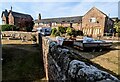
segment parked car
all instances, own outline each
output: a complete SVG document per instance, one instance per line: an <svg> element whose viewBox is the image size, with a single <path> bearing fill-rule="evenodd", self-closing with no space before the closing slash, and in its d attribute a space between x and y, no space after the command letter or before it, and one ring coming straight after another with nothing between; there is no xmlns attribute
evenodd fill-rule
<svg viewBox="0 0 120 82"><path fill-rule="evenodd" d="M51 27L39 27L38 29L37 27L37 32L40 33L45 36L46 35L50 35L51 33Z"/></svg>

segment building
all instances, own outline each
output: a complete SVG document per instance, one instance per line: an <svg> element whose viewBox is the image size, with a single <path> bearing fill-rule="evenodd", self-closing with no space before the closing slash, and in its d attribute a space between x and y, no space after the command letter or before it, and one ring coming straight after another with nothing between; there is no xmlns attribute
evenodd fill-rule
<svg viewBox="0 0 120 82"><path fill-rule="evenodd" d="M34 21L35 25L34 24L34 28L43 27L56 27L61 26L68 27L72 27L79 30L83 31L84 35L89 35L95 37L99 36L103 36L105 34L103 33L108 33L110 29L114 28L113 27L114 21L110 18L104 13L95 7L92 8L83 16L66 17L55 18L41 19L41 17L40 13L38 19Z"/></svg>
<svg viewBox="0 0 120 82"><path fill-rule="evenodd" d="M26 29L32 29L33 28L33 24L34 24L32 16L27 14L20 13L12 11L12 6L10 11L9 9L9 13L5 8L5 11L3 11L1 16L2 20L2 24L7 24L14 25L20 28L18 29L21 31L26 31Z"/></svg>
<svg viewBox="0 0 120 82"><path fill-rule="evenodd" d="M114 28L113 27L113 23L114 24L113 20L110 18L105 14L101 11L95 7L94 7L88 11L82 18L82 30L84 34L94 36L92 37L102 36L105 34L103 33L108 33L110 29Z"/></svg>
<svg viewBox="0 0 120 82"><path fill-rule="evenodd" d="M74 17L60 17L60 18L48 18L48 19L38 19L34 21L35 25L34 25L34 28L38 28L38 27L58 27L58 26L68 27L69 26L69 27L74 27L75 29L81 29L82 24L81 24L81 21L82 21L82 16L74 16ZM40 15L39 15L40 16ZM40 17L39 18L40 18Z"/></svg>

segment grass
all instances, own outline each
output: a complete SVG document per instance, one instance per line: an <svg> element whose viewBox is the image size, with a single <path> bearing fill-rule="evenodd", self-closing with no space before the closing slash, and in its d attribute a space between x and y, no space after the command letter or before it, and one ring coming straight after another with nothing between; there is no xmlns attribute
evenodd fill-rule
<svg viewBox="0 0 120 82"><path fill-rule="evenodd" d="M120 77L120 69L118 68L120 68L119 64L120 60L119 57L120 59L119 51L120 53L120 43L114 43L112 49L107 49L101 52L92 52L88 51L88 52L81 51L77 48L76 50L76 47L74 51L80 54L81 57L82 55L82 57L87 59L93 62L94 63L95 63L108 70L108 72L111 71L111 73L115 74L119 79Z"/></svg>
<svg viewBox="0 0 120 82"><path fill-rule="evenodd" d="M1 42L3 43L2 50L3 63L2 68L2 77L3 81L19 80L25 80L29 82L32 81L36 81L40 80L45 77L44 69L43 66L42 55L40 51L38 46L32 45L31 42L24 42L18 41L20 40L16 41L18 40L8 41L5 40Z"/></svg>
<svg viewBox="0 0 120 82"><path fill-rule="evenodd" d="M20 41L22 40L4 40L6 39L2 40L3 46L2 50L3 54L3 67L2 71L3 75L3 81L16 80L27 80L29 82L31 81L40 82L41 79L44 79L45 75L44 71L43 66L42 56L40 50L38 46L34 46L31 41L25 42ZM99 65L104 68L111 71L116 74L118 75L118 69L119 71L118 64L118 56L119 58L118 52L120 48L120 44L118 43L114 43L113 45L114 47L118 47L119 49L114 50L110 50L101 52L85 52L78 50L74 50L75 52L80 53L81 56L84 57L84 58L79 58L82 60L88 62L92 61L96 66ZM89 59L88 60L84 59L85 58ZM120 76L120 75L118 76L119 78Z"/></svg>

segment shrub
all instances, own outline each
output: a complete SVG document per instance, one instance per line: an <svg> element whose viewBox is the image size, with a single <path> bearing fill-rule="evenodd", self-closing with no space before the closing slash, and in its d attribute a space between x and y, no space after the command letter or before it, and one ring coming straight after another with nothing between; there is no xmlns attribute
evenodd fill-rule
<svg viewBox="0 0 120 82"><path fill-rule="evenodd" d="M57 31L56 27L55 29L54 27L51 32L51 36L55 36L55 34Z"/></svg>
<svg viewBox="0 0 120 82"><path fill-rule="evenodd" d="M73 34L74 37L77 36L77 32L74 28L68 27L66 31L67 35L72 36Z"/></svg>
<svg viewBox="0 0 120 82"><path fill-rule="evenodd" d="M57 31L54 36L61 36L61 33L58 31Z"/></svg>
<svg viewBox="0 0 120 82"><path fill-rule="evenodd" d="M17 26L13 25L5 24L7 25L2 25L1 27L3 32L4 31L17 31L19 29L15 27Z"/></svg>
<svg viewBox="0 0 120 82"><path fill-rule="evenodd" d="M68 27L66 31L67 35L70 35L71 37L72 33L72 28Z"/></svg>
<svg viewBox="0 0 120 82"><path fill-rule="evenodd" d="M67 27L59 26L58 29L58 31L62 33L62 34L66 33Z"/></svg>
<svg viewBox="0 0 120 82"><path fill-rule="evenodd" d="M59 26L58 29L54 28L52 30L51 35L54 36L61 36L66 33L67 35L72 36L73 35L75 37L79 35L82 35L83 37L83 32L79 30L77 31L73 28L69 27L65 27Z"/></svg>
<svg viewBox="0 0 120 82"><path fill-rule="evenodd" d="M31 32L33 28L31 27L25 27L27 32Z"/></svg>
<svg viewBox="0 0 120 82"><path fill-rule="evenodd" d="M79 36L83 36L83 32L79 30L77 32L78 37Z"/></svg>

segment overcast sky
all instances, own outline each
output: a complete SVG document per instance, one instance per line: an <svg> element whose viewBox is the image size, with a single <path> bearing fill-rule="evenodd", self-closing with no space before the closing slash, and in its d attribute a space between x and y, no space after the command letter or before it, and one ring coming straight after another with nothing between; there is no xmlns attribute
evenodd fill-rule
<svg viewBox="0 0 120 82"><path fill-rule="evenodd" d="M18 12L22 13L29 14L35 19L37 19L39 13L41 13L43 19L44 18L50 18L61 17L78 16L82 16L90 9L95 6L96 7L105 13L106 14L111 16L109 17L118 17L118 1L120 0L110 0L112 1L107 0L103 1L105 0L82 0L80 1L74 0L74 3L73 0L70 1L66 0L67 1L63 0L47 0L41 1L36 0L32 1L32 0L20 1L19 0L15 1L11 0L7 1L1 0L0 2L3 4L0 4L0 12L1 14L3 10L7 9L9 11L12 5L12 10ZM1 25L1 21L0 19L0 23Z"/></svg>

